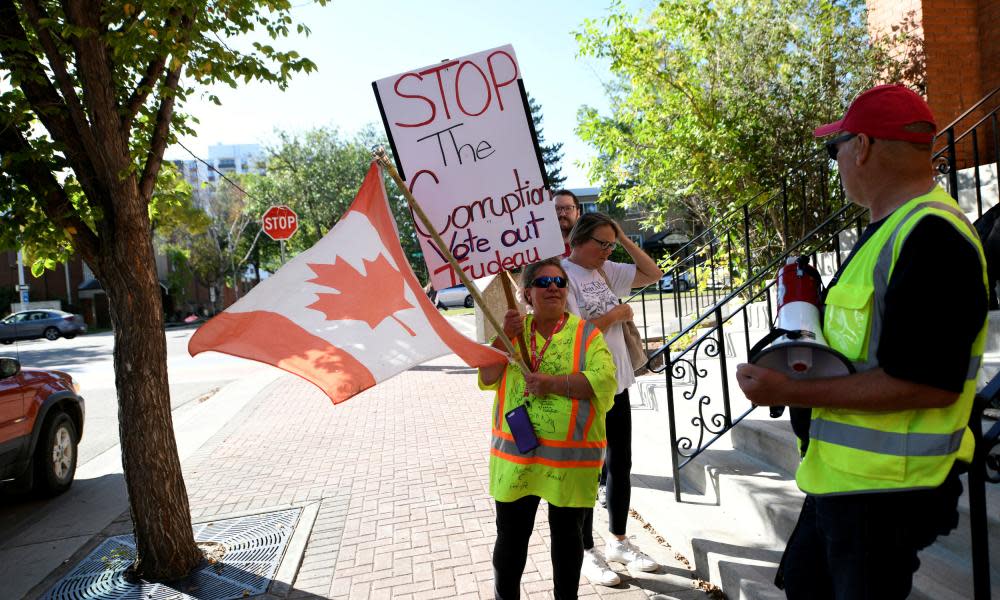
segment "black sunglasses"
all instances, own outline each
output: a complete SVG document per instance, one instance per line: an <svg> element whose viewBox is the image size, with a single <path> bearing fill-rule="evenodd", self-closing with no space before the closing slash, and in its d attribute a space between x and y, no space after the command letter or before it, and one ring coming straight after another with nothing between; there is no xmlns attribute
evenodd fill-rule
<svg viewBox="0 0 1000 600"><path fill-rule="evenodd" d="M568 280L561 276L542 276L534 279L531 283L532 287L541 288L547 288L554 283L558 288L562 289L567 286Z"/></svg>
<svg viewBox="0 0 1000 600"><path fill-rule="evenodd" d="M838 155L840 143L841 144L859 135L854 133L847 133L825 142L825 147L831 160L836 160ZM868 135L869 142L869 146L874 145L876 139Z"/></svg>

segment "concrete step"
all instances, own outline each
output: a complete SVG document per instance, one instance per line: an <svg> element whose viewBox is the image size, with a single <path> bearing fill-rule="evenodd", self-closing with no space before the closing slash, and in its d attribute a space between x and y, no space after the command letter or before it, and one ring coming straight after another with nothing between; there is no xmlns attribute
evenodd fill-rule
<svg viewBox="0 0 1000 600"><path fill-rule="evenodd" d="M732 431L733 446L757 460L779 465L785 473L794 473L794 468L798 463L798 453L796 440L786 417L781 419L766 419L748 418ZM967 476L962 476L964 490L959 502L958 508L960 520L959 526L949 535L939 539L936 545L941 545L957 555L969 555L971 551L971 541ZM986 483L986 498L990 548L992 549L991 562L993 569L1000 570L1000 485ZM994 421L983 420L984 431L991 427Z"/></svg>
<svg viewBox="0 0 1000 600"><path fill-rule="evenodd" d="M787 511L796 514L802 497L789 478L728 447L729 437L725 436L707 453L681 471L682 477L691 480L684 484L681 502L675 501L669 444L668 413L665 401L658 401L658 394L646 389L645 394L633 393L633 433L632 506L644 520L669 542L675 551L686 557L700 577L716 584L739 589L742 580L756 586L760 575L742 575L773 571L780 559L784 541L769 532L766 522L773 519L775 507L787 505ZM743 488L733 487L733 478L745 478L757 483ZM753 490L755 501L744 497L740 502L734 496L748 488ZM765 576L761 588L773 588ZM730 599L739 597L729 592Z"/></svg>
<svg viewBox="0 0 1000 600"><path fill-rule="evenodd" d="M941 537L921 555L922 566L915 580L915 590L927 594L926 598L945 598L944 590L952 590L956 598L967 598L971 596L971 542L967 482L967 477L963 476L964 493L959 502L959 526L947 536ZM788 419L747 418L732 431L733 447L759 462L768 462L781 465L778 470L790 474L798 462L797 444ZM1000 485L986 484L988 526L990 549L991 579L995 587L1000 584L1000 498ZM779 521L774 525L779 531L787 528L787 522ZM984 428L990 427L993 421L984 421Z"/></svg>
<svg viewBox="0 0 1000 600"><path fill-rule="evenodd" d="M711 581L718 583L730 600L779 598L783 595L772 583L787 539L791 534L804 497L788 474L735 449L708 449L681 471L684 488L701 497L701 501L718 506L712 526L728 531L724 544L707 536L691 539L696 567L703 568Z"/></svg>
<svg viewBox="0 0 1000 600"><path fill-rule="evenodd" d="M969 555L972 550L967 550L965 555L957 555L942 547L939 541L919 554L920 566L913 579L913 590L909 598L923 600L968 600L974 596L973 579ZM1000 598L1000 573L995 567L991 569L991 598Z"/></svg>
<svg viewBox="0 0 1000 600"><path fill-rule="evenodd" d="M734 562L730 562L719 569L726 575L722 585L723 589L738 590L738 592L727 594L730 599L736 598L743 599L752 598L756 600L785 600L785 593L776 587L773 582L777 571L777 565L763 565Z"/></svg>

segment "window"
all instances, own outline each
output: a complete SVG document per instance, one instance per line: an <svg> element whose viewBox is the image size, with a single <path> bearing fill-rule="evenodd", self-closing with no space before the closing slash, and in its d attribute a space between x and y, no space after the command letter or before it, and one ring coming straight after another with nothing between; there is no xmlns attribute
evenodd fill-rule
<svg viewBox="0 0 1000 600"><path fill-rule="evenodd" d="M627 237L631 240L637 245L641 247L643 240L643 236L640 234L627 234Z"/></svg>

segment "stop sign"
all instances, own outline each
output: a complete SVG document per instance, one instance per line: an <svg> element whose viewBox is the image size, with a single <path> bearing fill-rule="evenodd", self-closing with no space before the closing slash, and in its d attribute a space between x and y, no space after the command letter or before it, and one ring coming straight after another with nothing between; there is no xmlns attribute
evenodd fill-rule
<svg viewBox="0 0 1000 600"><path fill-rule="evenodd" d="M264 232L270 237L276 241L289 239L297 231L298 223L297 214L291 209L284 205L276 205L269 208L264 214L262 218L262 224Z"/></svg>

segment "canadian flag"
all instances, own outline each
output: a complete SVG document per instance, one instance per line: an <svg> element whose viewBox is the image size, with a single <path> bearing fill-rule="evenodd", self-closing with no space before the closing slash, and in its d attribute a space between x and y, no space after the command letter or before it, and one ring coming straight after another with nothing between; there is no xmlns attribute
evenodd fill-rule
<svg viewBox="0 0 1000 600"><path fill-rule="evenodd" d="M191 356L211 350L268 363L295 374L319 386L336 404L401 372L433 358L453 352L473 368L506 361L505 354L475 342L456 331L430 302L406 261L389 209L380 168L373 162L352 205L334 228L313 247L303 252L229 308L202 326L188 342Z"/></svg>

